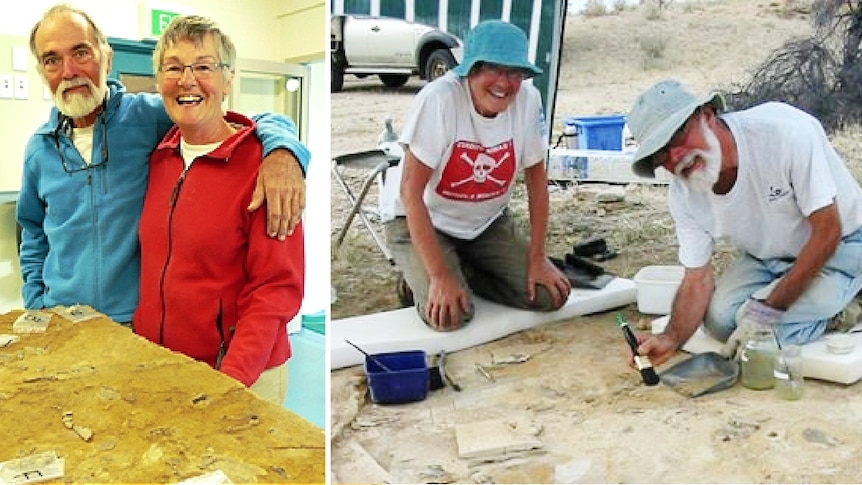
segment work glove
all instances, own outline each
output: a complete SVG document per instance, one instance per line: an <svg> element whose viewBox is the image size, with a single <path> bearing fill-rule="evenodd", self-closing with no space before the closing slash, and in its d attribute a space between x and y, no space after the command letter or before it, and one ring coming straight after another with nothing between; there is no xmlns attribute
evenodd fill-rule
<svg viewBox="0 0 862 485"><path fill-rule="evenodd" d="M720 354L726 358L735 358L742 343L752 334L757 330L764 330L774 331L774 327L780 320L784 313L783 310L776 309L767 305L761 301L753 298L744 303L738 314L737 323L737 328L733 331L720 351Z"/></svg>

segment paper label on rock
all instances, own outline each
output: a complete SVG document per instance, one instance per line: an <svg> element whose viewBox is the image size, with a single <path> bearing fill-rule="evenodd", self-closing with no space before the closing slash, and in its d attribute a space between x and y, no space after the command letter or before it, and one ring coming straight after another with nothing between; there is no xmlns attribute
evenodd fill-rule
<svg viewBox="0 0 862 485"><path fill-rule="evenodd" d="M104 314L98 312L88 305L73 305L68 307L62 306L58 306L54 311L58 314L74 323L78 323L84 321L97 318L104 316Z"/></svg>
<svg viewBox="0 0 862 485"><path fill-rule="evenodd" d="M57 457L55 451L49 451L0 463L0 485L30 483L36 483L56 480L64 476L64 459Z"/></svg>
<svg viewBox="0 0 862 485"><path fill-rule="evenodd" d="M18 341L19 337L15 335L4 334L0 334L0 348L6 347Z"/></svg>
<svg viewBox="0 0 862 485"><path fill-rule="evenodd" d="M26 311L17 318L13 324L13 331L16 333L44 333L46 330L53 314L40 311Z"/></svg>

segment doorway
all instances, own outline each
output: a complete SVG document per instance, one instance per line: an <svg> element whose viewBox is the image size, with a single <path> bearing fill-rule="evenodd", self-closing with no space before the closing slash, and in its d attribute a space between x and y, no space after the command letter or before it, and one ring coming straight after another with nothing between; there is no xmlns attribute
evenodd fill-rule
<svg viewBox="0 0 862 485"><path fill-rule="evenodd" d="M229 109L247 115L267 112L284 114L292 119L296 125L300 140L304 143L308 144L307 129L308 103L308 68L304 66L246 59L238 59L232 91L229 101Z"/></svg>

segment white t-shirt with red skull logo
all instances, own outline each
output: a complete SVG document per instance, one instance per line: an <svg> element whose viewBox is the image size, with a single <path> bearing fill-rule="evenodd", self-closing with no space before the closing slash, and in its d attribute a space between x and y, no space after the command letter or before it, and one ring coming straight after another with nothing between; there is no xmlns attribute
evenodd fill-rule
<svg viewBox="0 0 862 485"><path fill-rule="evenodd" d="M522 83L520 90L507 109L492 119L478 115L473 106L466 80L450 72L419 91L399 139L421 162L434 170L423 196L435 228L451 236L469 240L478 236L501 214L509 202L517 173L524 168L543 162L547 153L546 129L539 93L532 84ZM398 195L401 177L400 165L387 173L387 182L381 195L381 212L386 220L404 213Z"/></svg>

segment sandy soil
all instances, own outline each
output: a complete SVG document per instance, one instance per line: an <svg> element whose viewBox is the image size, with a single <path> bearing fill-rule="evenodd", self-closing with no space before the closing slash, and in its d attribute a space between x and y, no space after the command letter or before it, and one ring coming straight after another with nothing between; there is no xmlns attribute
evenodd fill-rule
<svg viewBox="0 0 862 485"><path fill-rule="evenodd" d="M614 323L617 310L543 326L449 356L449 368L464 391L438 390L419 404L380 407L369 402L361 369L351 368L331 372L332 481L421 483L742 482L855 482L862 476L858 459L862 419L853 410L862 404L858 387L808 380L803 401L781 402L770 392L752 391L739 387L695 399L684 398L666 387L645 388L636 372L624 365L624 341ZM600 17L567 19L560 86L553 126L557 132L566 116L625 113L639 92L658 80L675 77L700 92L745 80L749 70L786 39L811 32L806 14L797 8L803 2L729 0L673 3L660 19L648 20L640 9ZM564 255L574 244L599 235L620 252L618 257L603 264L610 271L630 279L645 264L676 264L675 241L662 187L628 185L623 202L601 203L595 194L608 186L587 183L566 188L552 187L548 245L550 255ZM332 305L333 319L398 308L394 290L395 272L356 222L339 252L333 250L332 281L338 298ZM413 95L424 85L416 78L399 90L383 89L378 80L346 80L344 92L332 95L332 154L373 148L387 115L400 127ZM456 425L494 419L528 424L542 446L531 452L504 454L489 461L459 459L455 436ZM833 135L837 147L857 174L862 161L858 127ZM493 383L475 371L475 363L490 364L492 356L530 354L526 362L495 367ZM644 60L638 40L659 33L668 41L663 58ZM333 184L332 234L341 229L347 205L339 188ZM652 317L639 314L635 303L619 310L645 329ZM719 270L731 254L723 248L713 260ZM524 214L524 205L515 203L514 212Z"/></svg>

